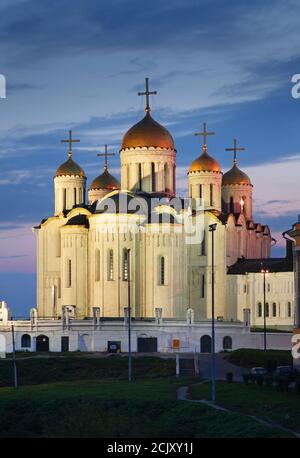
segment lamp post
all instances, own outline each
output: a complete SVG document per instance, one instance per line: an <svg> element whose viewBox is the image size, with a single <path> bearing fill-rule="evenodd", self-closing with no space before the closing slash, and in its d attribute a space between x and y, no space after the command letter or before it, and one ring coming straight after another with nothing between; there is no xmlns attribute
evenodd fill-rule
<svg viewBox="0 0 300 458"><path fill-rule="evenodd" d="M12 353L13 367L13 371L14 387L18 389L17 373L16 357L15 350L15 339L14 326L12 323L11 327L12 339Z"/></svg>
<svg viewBox="0 0 300 458"><path fill-rule="evenodd" d="M264 310L263 314L264 322L264 332L263 330L264 336L264 348L265 352L267 348L266 337L266 276L269 272L267 269L263 268L262 267L261 272L263 275L263 294Z"/></svg>
<svg viewBox="0 0 300 458"><path fill-rule="evenodd" d="M128 381L131 382L132 380L132 364L131 343L131 298L130 277L130 270L131 272L130 263L130 249L128 249L127 252L127 267L128 273L127 271L128 291Z"/></svg>
<svg viewBox="0 0 300 458"><path fill-rule="evenodd" d="M216 229L217 223L209 225L209 231L212 235L212 249L211 256L212 254L211 266L212 264L211 271L212 293L211 306L213 307L211 308L212 320L211 319L212 327L212 334L211 357L211 399L214 403L216 399L216 372L215 349L215 320L214 287L214 281L215 277L214 268L214 233Z"/></svg>

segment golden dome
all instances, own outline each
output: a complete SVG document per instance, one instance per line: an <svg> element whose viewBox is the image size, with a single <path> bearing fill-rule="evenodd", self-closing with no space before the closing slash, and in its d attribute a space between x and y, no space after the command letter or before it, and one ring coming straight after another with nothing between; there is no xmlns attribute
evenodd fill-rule
<svg viewBox="0 0 300 458"><path fill-rule="evenodd" d="M55 177L64 176L76 176L85 177L85 174L82 168L74 161L73 160L71 155L70 154L68 160L59 166L56 172Z"/></svg>
<svg viewBox="0 0 300 458"><path fill-rule="evenodd" d="M247 174L243 172L243 171L239 169L236 163L234 163L233 167L223 175L222 181L222 185L239 185L237 184L244 185L251 185L252 187L251 181Z"/></svg>
<svg viewBox="0 0 300 458"><path fill-rule="evenodd" d="M116 190L120 189L120 184L118 180L109 173L107 169L105 169L103 173L99 176L94 179L90 186L90 190L103 189L111 190Z"/></svg>
<svg viewBox="0 0 300 458"><path fill-rule="evenodd" d="M196 159L193 161L190 167L189 172L210 172L221 173L221 168L218 162L212 157L207 153L206 149L204 149L202 154Z"/></svg>
<svg viewBox="0 0 300 458"><path fill-rule="evenodd" d="M154 147L175 149L173 138L166 128L165 128L153 119L150 114L150 111L146 111L146 114L144 118L128 130L125 134L122 141L121 149L143 147Z"/></svg>

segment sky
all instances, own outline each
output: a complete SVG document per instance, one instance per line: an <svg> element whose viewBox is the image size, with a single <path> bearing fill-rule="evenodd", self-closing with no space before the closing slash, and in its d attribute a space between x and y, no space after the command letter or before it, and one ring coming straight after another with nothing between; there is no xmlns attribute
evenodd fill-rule
<svg viewBox="0 0 300 458"><path fill-rule="evenodd" d="M56 169L66 159L67 147L59 141L66 137L70 128L81 142L74 147L74 158L85 170L89 182L102 171L103 164L96 156L106 142L112 151L118 153L122 137L128 128L144 116L144 100L136 94L144 88L144 78L149 76L151 89L159 93L150 99L153 117L171 131L177 150L177 180L179 193L185 194L187 186L186 174L190 163L200 154L200 139L193 134L205 123L216 135L208 138L208 152L220 162L224 172L232 166L232 155L224 150L232 145L234 136L246 150L239 155L239 165L250 177L254 186L254 215L257 222L269 225L277 243L272 255L281 257L284 253L284 242L280 234L294 223L300 210L299 178L300 174L300 147L299 128L300 100L292 97L292 76L300 72L300 4L298 0L164 0L113 0L106 2L95 0L52 1L48 0L0 0L0 73L6 77L6 98L0 98L0 299L7 300L15 316L27 316L29 308L36 305L35 290L35 237L30 228L53 213L53 176ZM117 153L110 161L110 171L119 177L119 157Z"/></svg>

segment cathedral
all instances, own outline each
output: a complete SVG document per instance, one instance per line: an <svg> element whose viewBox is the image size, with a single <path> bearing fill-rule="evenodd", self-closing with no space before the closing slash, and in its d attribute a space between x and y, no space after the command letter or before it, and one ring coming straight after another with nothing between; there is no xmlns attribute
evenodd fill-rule
<svg viewBox="0 0 300 458"><path fill-rule="evenodd" d="M121 140L120 153L121 182L109 172L107 145L104 154L104 170L99 176L93 177L87 190L87 178L83 169L73 158L73 143L79 141L72 138L71 130L68 139L69 147L67 160L57 168L54 177L54 214L46 216L34 230L37 241L37 313L40 318L61 319L66 309L73 319L82 320L98 315L102 318L124 319L130 298L132 317L137 320L147 320L158 316L168 320L184 320L189 310L195 321L208 320L211 316L212 264L215 274L215 313L219 321L242 320L230 293L229 269L247 260L265 262L270 258L272 239L268 226L254 221L252 203L253 186L250 177L238 167L237 152L241 150L235 140L232 148L226 149L233 152L233 167L224 174L217 160L207 147L207 136L212 135L203 124L203 131L197 134L203 137L202 152L192 162L187 170L186 189L190 204L186 206L183 198L176 195L176 158L178 153L171 133L154 119L150 107L150 95L157 93L149 90L147 77L145 91L138 94L146 97L145 116L127 131ZM188 237L183 227L187 217L192 223L201 218L201 230L196 237ZM215 223L214 240L214 258L212 263L212 234L209 228Z"/></svg>

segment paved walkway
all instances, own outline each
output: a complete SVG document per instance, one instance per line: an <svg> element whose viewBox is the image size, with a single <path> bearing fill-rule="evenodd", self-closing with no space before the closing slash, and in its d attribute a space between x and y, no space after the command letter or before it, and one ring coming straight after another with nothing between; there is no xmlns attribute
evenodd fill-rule
<svg viewBox="0 0 300 458"><path fill-rule="evenodd" d="M234 413L245 416L266 426L273 429L278 429L284 432L292 435L295 437L300 438L300 434L299 433L284 427L274 422L268 421L256 416L244 414L238 411L231 410L223 407L206 399L201 399L197 400L188 398L189 392L189 387L206 383L208 383L208 380L203 380L203 381L187 386L180 387L177 391L177 399L183 401L189 402L196 403L208 406L218 411L226 412L230 414Z"/></svg>

